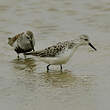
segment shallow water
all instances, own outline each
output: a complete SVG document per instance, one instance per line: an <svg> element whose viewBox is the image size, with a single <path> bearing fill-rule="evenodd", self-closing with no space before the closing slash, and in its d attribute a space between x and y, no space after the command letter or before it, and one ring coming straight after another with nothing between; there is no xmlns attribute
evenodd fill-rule
<svg viewBox="0 0 110 110"><path fill-rule="evenodd" d="M110 0L48 0L0 0L0 109L5 110L74 110L110 110L110 103L110 84L110 68L109 70L110 62L109 60L110 56L110 34L109 36L110 28ZM55 44L59 41L69 40L75 38L81 34L88 34L91 41L98 50L97 52L92 51L90 47L83 47L79 48L72 58L67 64L63 66L63 73L59 72L59 66L51 66L51 71L48 73L46 73L46 65L34 57L29 56L25 61L22 55L20 57L22 58L18 61L16 58L16 54L13 50L7 43L8 37L13 36L18 33L27 30L32 30L34 33L36 41L36 50Z"/></svg>

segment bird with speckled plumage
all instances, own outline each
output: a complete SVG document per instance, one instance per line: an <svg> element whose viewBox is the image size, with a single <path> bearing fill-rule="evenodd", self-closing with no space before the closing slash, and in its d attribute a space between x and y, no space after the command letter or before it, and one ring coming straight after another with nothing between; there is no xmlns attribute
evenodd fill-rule
<svg viewBox="0 0 110 110"><path fill-rule="evenodd" d="M70 59L73 55L74 53L77 49L79 47L83 45L87 45L91 46L96 52L96 48L90 43L89 38L87 35L81 35L77 38L79 39L69 41L59 42L55 45L49 47L42 50L37 50L39 51L25 53L25 55L31 55L36 56L42 61L48 64L47 67L47 73L49 70L49 66L52 65L60 65L61 70L60 68L61 72L62 70L62 64L66 64Z"/></svg>

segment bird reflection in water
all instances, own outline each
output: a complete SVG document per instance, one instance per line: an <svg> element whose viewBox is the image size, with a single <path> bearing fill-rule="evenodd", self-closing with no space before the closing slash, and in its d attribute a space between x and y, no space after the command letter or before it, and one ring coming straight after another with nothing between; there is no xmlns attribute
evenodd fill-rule
<svg viewBox="0 0 110 110"><path fill-rule="evenodd" d="M86 75L77 75L77 73L74 73L68 70L64 70L63 72L57 71L50 71L49 73L45 72L38 72L36 68L36 61L34 59L30 58L29 58L24 60L25 59L17 60L18 59L13 60L14 69L18 71L21 71L22 72L22 76L21 74L20 77L22 80L21 76L24 77L26 77L22 79L24 80L25 78L29 81L31 80L33 83L37 81L38 85L44 87L61 88L66 88L68 87L72 89L79 90L79 89L90 90L90 87L91 89L94 81L95 76L93 75L88 74L88 76L86 72ZM26 74L28 73L33 73L31 74ZM24 76L23 74L24 72Z"/></svg>
<svg viewBox="0 0 110 110"><path fill-rule="evenodd" d="M28 59L19 59L21 60L14 59L12 62L14 66L14 69L19 70L17 71L25 70L25 71L30 73L35 71L36 69L36 62L35 64L36 61L35 60L31 58L26 58Z"/></svg>
<svg viewBox="0 0 110 110"><path fill-rule="evenodd" d="M76 88L84 88L88 89L91 88L94 77L92 74L92 76L90 75L83 75L85 76L81 75L73 75L73 73L67 70L63 71L65 72L52 71L54 72L46 73L46 72L42 74L42 79L46 80L45 81L45 85L46 83L49 87L50 86L57 88L63 88L67 87Z"/></svg>

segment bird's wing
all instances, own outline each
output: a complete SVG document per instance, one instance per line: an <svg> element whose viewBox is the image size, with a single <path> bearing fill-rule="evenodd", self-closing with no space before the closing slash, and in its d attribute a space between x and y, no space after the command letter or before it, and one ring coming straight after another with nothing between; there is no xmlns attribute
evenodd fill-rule
<svg viewBox="0 0 110 110"><path fill-rule="evenodd" d="M28 49L32 48L31 44L29 40L29 39L26 38L26 34L24 34L18 38L17 41L17 46L24 50L28 50Z"/></svg>
<svg viewBox="0 0 110 110"><path fill-rule="evenodd" d="M67 46L66 46L63 41L62 43L60 42L55 45L49 47L42 50L38 50L40 51L26 53L26 55L31 55L43 57L54 57L58 55L65 50Z"/></svg>
<svg viewBox="0 0 110 110"><path fill-rule="evenodd" d="M76 44L72 41L74 40L70 41L59 42L55 45L49 47L42 50L38 50L40 51L26 53L26 55L30 55L44 57L53 57L58 56L62 53L67 49L72 49L75 45Z"/></svg>

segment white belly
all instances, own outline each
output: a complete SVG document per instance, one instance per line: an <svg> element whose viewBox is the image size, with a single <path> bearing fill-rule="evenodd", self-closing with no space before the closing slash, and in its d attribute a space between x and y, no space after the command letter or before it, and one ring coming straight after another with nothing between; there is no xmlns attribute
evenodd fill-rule
<svg viewBox="0 0 110 110"><path fill-rule="evenodd" d="M67 63L72 56L75 50L68 50L63 53L55 57L39 57L40 60L48 64L56 65L63 64Z"/></svg>
<svg viewBox="0 0 110 110"><path fill-rule="evenodd" d="M70 60L66 57L49 57L41 58L40 56L40 60L48 64L56 65L60 64L64 64L68 62L66 61Z"/></svg>

